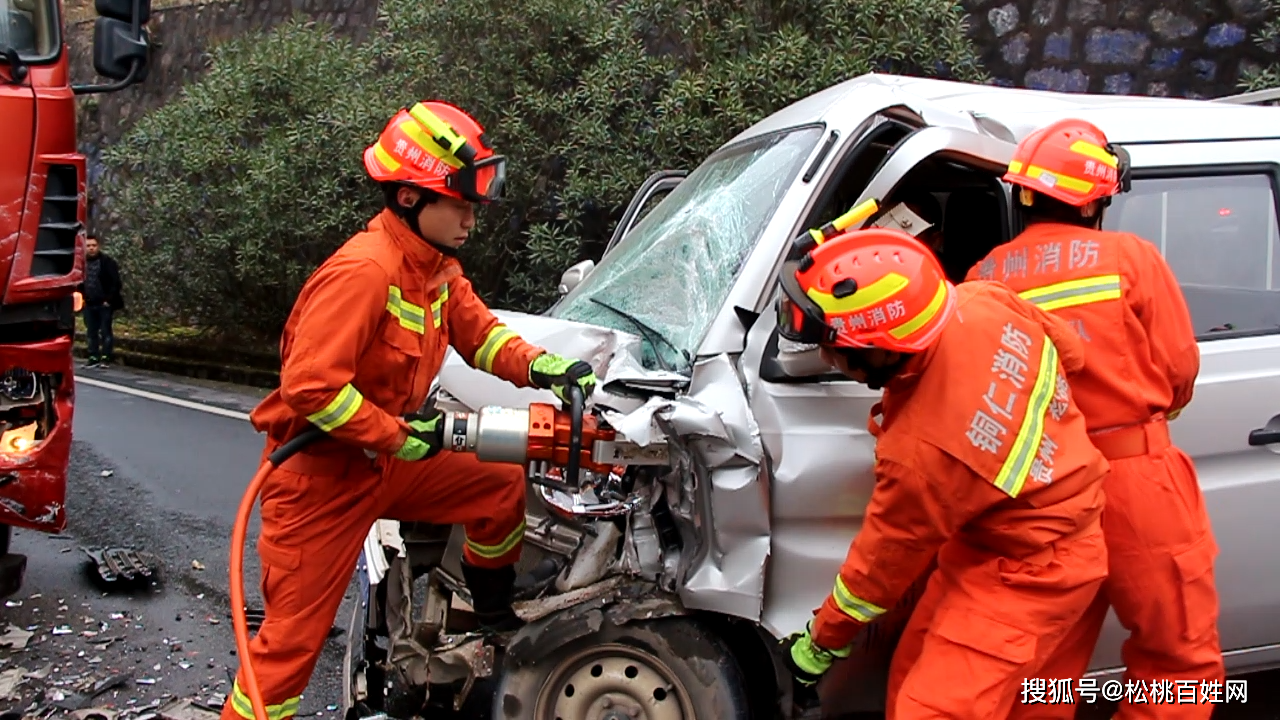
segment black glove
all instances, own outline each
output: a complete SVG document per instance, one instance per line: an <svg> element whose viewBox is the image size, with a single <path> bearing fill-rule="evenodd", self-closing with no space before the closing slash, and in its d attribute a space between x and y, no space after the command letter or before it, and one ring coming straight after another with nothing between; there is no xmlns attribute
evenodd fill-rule
<svg viewBox="0 0 1280 720"><path fill-rule="evenodd" d="M434 456L442 449L444 440L444 428L443 413L434 409L426 413L409 415L404 418L410 427L409 434L404 443L395 455L398 459L412 461L424 460Z"/></svg>
<svg viewBox="0 0 1280 720"><path fill-rule="evenodd" d="M597 379L591 366L586 362L549 353L544 353L533 360L530 366L529 377L532 384L540 389L551 389L562 402L569 402L567 388L572 385L577 385L582 389L584 400L590 397L597 383Z"/></svg>
<svg viewBox="0 0 1280 720"><path fill-rule="evenodd" d="M792 675L793 681L793 700L797 711L819 708L820 700L817 691L817 684L827 670L836 659L850 656L851 648L833 652L820 647L813 643L809 626L804 632L791 635L782 642L782 649L784 664Z"/></svg>

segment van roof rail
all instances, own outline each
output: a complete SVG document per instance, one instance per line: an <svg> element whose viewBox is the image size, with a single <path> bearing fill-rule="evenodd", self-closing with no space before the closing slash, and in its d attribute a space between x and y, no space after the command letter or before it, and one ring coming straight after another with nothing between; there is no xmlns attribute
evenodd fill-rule
<svg viewBox="0 0 1280 720"><path fill-rule="evenodd" d="M1268 89L1226 96L1213 99L1214 102L1244 105L1268 105L1273 103L1280 102L1280 88Z"/></svg>

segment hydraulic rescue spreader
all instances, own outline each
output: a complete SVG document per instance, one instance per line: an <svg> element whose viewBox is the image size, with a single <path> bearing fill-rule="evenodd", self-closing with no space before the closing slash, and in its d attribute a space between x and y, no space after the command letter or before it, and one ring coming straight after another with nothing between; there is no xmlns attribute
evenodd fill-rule
<svg viewBox="0 0 1280 720"><path fill-rule="evenodd" d="M585 398L580 387L569 385L570 401L564 409L545 403L535 403L525 408L486 407L477 412L446 412L443 417L444 449L475 454L482 461L523 465L528 467L530 482L577 493L582 468L605 473L620 462L613 459L616 432L594 415L585 413ZM326 435L319 427L313 427L278 447L253 477L241 501L232 533L230 564L230 597L237 652L244 669L247 693L257 720L269 720L249 654L249 636L244 600L243 555L249 521L263 483L272 470L303 449ZM552 467L564 467L563 480L551 479L546 472Z"/></svg>

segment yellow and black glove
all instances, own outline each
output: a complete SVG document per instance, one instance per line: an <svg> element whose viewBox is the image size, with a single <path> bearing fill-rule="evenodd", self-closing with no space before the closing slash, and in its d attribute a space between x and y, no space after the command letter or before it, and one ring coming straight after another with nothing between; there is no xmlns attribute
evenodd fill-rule
<svg viewBox="0 0 1280 720"><path fill-rule="evenodd" d="M811 622L802 633L796 633L783 640L784 661L797 683L806 687L813 687L837 659L850 657L851 646L840 650L828 650L815 644L810 633Z"/></svg>
<svg viewBox="0 0 1280 720"><path fill-rule="evenodd" d="M531 382L535 387L552 390L562 402L569 402L567 388L571 385L577 385L582 389L584 400L590 397L598 381L591 366L586 362L549 353L544 353L533 360L530 366L529 377Z"/></svg>
<svg viewBox="0 0 1280 720"><path fill-rule="evenodd" d="M434 456L442 449L444 429L443 414L436 409L428 413L408 416L405 418L410 428L409 435L395 456L398 460L417 461L427 459Z"/></svg>

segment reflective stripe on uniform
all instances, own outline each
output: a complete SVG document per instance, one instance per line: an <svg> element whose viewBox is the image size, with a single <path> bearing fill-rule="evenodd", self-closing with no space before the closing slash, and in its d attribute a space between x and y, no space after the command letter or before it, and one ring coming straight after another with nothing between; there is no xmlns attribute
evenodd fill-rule
<svg viewBox="0 0 1280 720"><path fill-rule="evenodd" d="M487 559L496 559L506 554L516 547L523 539L526 527L526 522L522 519L517 527L503 540L499 543L494 545L485 545L474 541L469 538L466 539L466 545L474 554Z"/></svg>
<svg viewBox="0 0 1280 720"><path fill-rule="evenodd" d="M447 301L448 297L448 286L447 283L441 286L439 297L431 303L431 311L434 328L439 328L441 324L441 310L443 303Z"/></svg>
<svg viewBox="0 0 1280 720"><path fill-rule="evenodd" d="M241 688L237 679L234 684L230 700L232 707L236 713L247 720L256 720L251 701ZM290 698L277 705L264 705L269 720L279 720L296 715L299 709L300 701L300 696Z"/></svg>
<svg viewBox="0 0 1280 720"><path fill-rule="evenodd" d="M347 384L341 389L330 403L324 409L306 416L308 420L326 432L330 432L348 422L356 413L362 405L363 397L351 384Z"/></svg>
<svg viewBox="0 0 1280 720"><path fill-rule="evenodd" d="M1025 290L1019 293L1020 297L1029 301L1046 311L1115 299L1119 299L1121 295L1120 275L1115 274L1087 277Z"/></svg>
<svg viewBox="0 0 1280 720"><path fill-rule="evenodd" d="M1040 364L1027 407L1024 413L1019 431L993 483L1001 490L1012 497L1017 497L1024 485L1039 451L1044 431L1045 419L1054 396L1058 353L1055 347L1046 336L1042 350Z"/></svg>
<svg viewBox="0 0 1280 720"><path fill-rule="evenodd" d="M396 286L390 286L388 292L388 301L386 307L389 312L398 319L400 325L410 330L421 334L425 333L425 310L421 307L404 300L401 289Z"/></svg>
<svg viewBox="0 0 1280 720"><path fill-rule="evenodd" d="M837 574L832 594L833 598L838 608L845 614L861 623L870 623L877 617L885 613L885 609L860 598L849 591L841 576Z"/></svg>
<svg viewBox="0 0 1280 720"><path fill-rule="evenodd" d="M473 365L478 369L488 372L492 372L492 365L500 349L509 341L518 335L504 325L499 324L490 331L476 352Z"/></svg>

